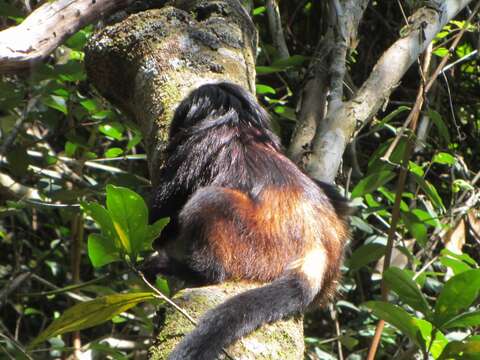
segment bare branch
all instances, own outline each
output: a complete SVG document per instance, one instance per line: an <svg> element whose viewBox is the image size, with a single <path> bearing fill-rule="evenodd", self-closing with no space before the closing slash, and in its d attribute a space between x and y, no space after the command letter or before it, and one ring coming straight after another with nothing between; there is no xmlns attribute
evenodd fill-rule
<svg viewBox="0 0 480 360"><path fill-rule="evenodd" d="M25 198L31 200L44 200L40 195L37 189L32 188L21 184L16 181L8 175L0 172L0 191L4 190L11 195L16 198Z"/></svg>
<svg viewBox="0 0 480 360"><path fill-rule="evenodd" d="M361 124L371 119L396 87L407 70L430 43L443 26L471 2L473 0L443 0L436 2L440 5L438 12L430 8L421 8L411 17L414 21L408 34L395 42L380 58L369 77L362 86L355 97L330 113L322 123L313 140L313 152L308 160L307 170L312 177L329 182L333 181L337 173L344 150L357 124Z"/></svg>
<svg viewBox="0 0 480 360"><path fill-rule="evenodd" d="M317 50L317 58L314 65L314 75L307 83L304 89L303 101L297 125L293 134L289 149L289 155L296 163L302 163L304 154L309 150L318 126L324 120L327 104L327 95L329 91L328 114L342 106L343 86L346 69L346 58L348 49L355 47L358 26L369 0L356 1L352 0L329 0L329 30L322 39Z"/></svg>
<svg viewBox="0 0 480 360"><path fill-rule="evenodd" d="M267 0L266 5L268 18L269 30L275 47L278 51L279 57L284 60L290 56L288 48L285 39L281 19L279 8L276 0Z"/></svg>
<svg viewBox="0 0 480 360"><path fill-rule="evenodd" d="M0 72L10 71L28 67L42 60L70 36L83 27L133 2L133 0L58 0L54 2L46 2L29 15L20 25L9 28L0 32Z"/></svg>

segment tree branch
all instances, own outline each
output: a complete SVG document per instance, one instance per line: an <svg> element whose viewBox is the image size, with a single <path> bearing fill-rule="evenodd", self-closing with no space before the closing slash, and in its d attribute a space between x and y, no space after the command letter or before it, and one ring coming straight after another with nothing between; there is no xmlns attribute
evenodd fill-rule
<svg viewBox="0 0 480 360"><path fill-rule="evenodd" d="M285 59L290 56L288 48L285 39L281 19L279 8L276 0L266 0L266 4L268 19L269 29L274 45L278 52L280 59Z"/></svg>
<svg viewBox="0 0 480 360"><path fill-rule="evenodd" d="M408 69L429 44L444 25L473 0L444 0L436 2L440 5L438 12L430 8L420 8L412 17L413 22L410 28L410 32L395 42L382 56L378 61L369 77L362 86L354 98L335 109L328 115L318 128L312 143L312 153L308 160L307 167L308 173L315 178L332 183L336 175L346 146L357 124L362 124L372 118L397 86L401 79Z"/></svg>
<svg viewBox="0 0 480 360"><path fill-rule="evenodd" d="M30 14L20 25L9 28L0 32L0 72L12 71L28 67L42 60L70 36L83 27L118 10L130 4L134 0L58 0L54 2L46 2Z"/></svg>
<svg viewBox="0 0 480 360"><path fill-rule="evenodd" d="M322 39L318 47L316 60L313 67L314 75L307 83L304 89L304 97L297 125L293 134L289 149L289 154L293 161L301 164L304 160L303 155L310 150L311 143L317 130L324 118L326 112L331 113L342 105L344 79L346 70L346 58L348 49L355 47L358 25L368 4L368 0L355 1L351 0L330 0L328 8L328 21L329 29ZM330 92L328 102L326 96Z"/></svg>

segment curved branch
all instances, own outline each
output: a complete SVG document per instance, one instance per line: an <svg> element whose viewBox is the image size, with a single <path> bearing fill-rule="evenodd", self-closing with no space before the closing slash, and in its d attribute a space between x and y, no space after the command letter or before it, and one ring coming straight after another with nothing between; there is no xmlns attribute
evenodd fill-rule
<svg viewBox="0 0 480 360"><path fill-rule="evenodd" d="M443 0L437 2L439 6L439 11L428 8L421 8L412 16L414 20L409 33L395 42L380 58L371 73L354 98L328 114L318 130L313 140L313 152L308 160L307 169L308 173L315 178L332 183L336 175L346 146L354 131L357 124L361 124L371 119L397 86L403 76L412 64L431 42L442 27L468 5L473 0Z"/></svg>
<svg viewBox="0 0 480 360"><path fill-rule="evenodd" d="M47 2L31 13L20 25L9 28L0 32L0 72L12 71L28 67L42 60L70 36L83 27L113 12L130 4L134 0L58 0L54 2Z"/></svg>

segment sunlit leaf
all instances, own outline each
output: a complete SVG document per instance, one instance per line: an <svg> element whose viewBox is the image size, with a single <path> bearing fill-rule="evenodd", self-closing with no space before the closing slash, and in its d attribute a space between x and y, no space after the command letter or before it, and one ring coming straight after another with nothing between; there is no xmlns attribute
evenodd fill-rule
<svg viewBox="0 0 480 360"><path fill-rule="evenodd" d="M110 295L102 297L89 301L77 304L67 310L57 319L53 322L30 344L29 349L33 348L49 338L69 332L79 330L95 326L111 319L115 316L142 302L153 299L154 297L153 293L145 293L134 293Z"/></svg>
<svg viewBox="0 0 480 360"><path fill-rule="evenodd" d="M396 293L402 301L410 306L414 309L422 313L427 316L432 312L429 305L416 283L401 269L394 267L392 267L384 272L383 276L389 287L392 290Z"/></svg>
<svg viewBox="0 0 480 360"><path fill-rule="evenodd" d="M446 322L453 319L460 311L468 308L478 297L480 289L480 269L475 269L464 272L454 276L446 282L436 302L434 313L434 322L438 327L442 327Z"/></svg>

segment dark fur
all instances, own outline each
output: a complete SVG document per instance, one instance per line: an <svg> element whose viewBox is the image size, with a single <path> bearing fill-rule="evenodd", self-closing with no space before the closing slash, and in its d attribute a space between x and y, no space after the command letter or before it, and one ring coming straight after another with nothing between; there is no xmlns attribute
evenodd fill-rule
<svg viewBox="0 0 480 360"><path fill-rule="evenodd" d="M268 115L257 103L254 97L240 87L229 82L201 86L179 104L172 123L166 163L161 172L162 186L157 189L153 203L153 219L171 215L172 220L159 240L160 257L156 263L156 271L179 276L202 283L216 283L228 280L249 280L271 283L236 296L205 314L194 331L186 336L168 358L172 360L210 360L215 358L223 348L260 326L303 311L312 301L326 299L334 293L345 242L348 235L345 220L347 205L331 186L310 179L282 154L278 138L270 131ZM317 256L325 253L325 264L319 264L318 273L312 267L311 257Z"/></svg>

